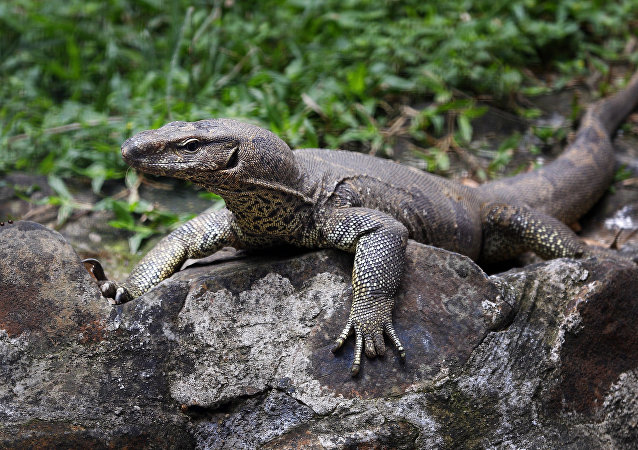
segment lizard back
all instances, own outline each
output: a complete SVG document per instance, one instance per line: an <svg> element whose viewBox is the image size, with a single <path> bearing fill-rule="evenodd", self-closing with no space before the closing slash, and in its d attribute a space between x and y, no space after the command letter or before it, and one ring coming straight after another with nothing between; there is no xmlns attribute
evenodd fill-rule
<svg viewBox="0 0 638 450"><path fill-rule="evenodd" d="M417 169L401 165L392 161L352 152L320 149L301 149L293 152L299 164L304 168L303 173L309 174L305 181L306 185L320 187L322 198L317 202L339 207L363 207L381 211L395 218L405 225L409 232L409 237L417 241L465 254L475 259L479 255L481 244L480 210L481 194L474 189Z"/></svg>

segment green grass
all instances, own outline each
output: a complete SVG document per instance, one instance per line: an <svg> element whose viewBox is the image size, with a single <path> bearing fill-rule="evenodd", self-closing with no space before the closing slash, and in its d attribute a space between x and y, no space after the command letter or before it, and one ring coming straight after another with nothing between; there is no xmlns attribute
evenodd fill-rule
<svg viewBox="0 0 638 450"><path fill-rule="evenodd" d="M449 163L445 154L427 143L446 134L450 116L454 118L455 140L463 145L473 137L470 119L481 113L474 99L478 95L490 95L498 101L520 91L532 94L554 88L594 70L606 74L612 62L638 63L638 54L624 54L624 49L638 23L638 1L453 0L444 2L340 0L236 1L70 0L18 0L0 3L0 174L19 169L53 176L59 180L81 177L91 180L92 189L99 194L106 179L124 179L126 168L119 155L119 144L135 131L158 126L170 120L193 120L210 117L233 117L247 119L273 130L294 147L336 147L390 154L397 135L386 132L401 113L401 104L428 104L404 130L417 146L431 149L424 155L431 170L445 172ZM540 80L548 71L557 74L550 87Z"/></svg>

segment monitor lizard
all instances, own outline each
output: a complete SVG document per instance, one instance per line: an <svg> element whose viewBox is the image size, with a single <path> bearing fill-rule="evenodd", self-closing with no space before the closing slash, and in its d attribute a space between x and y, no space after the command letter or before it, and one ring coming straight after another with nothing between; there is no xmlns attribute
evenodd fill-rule
<svg viewBox="0 0 638 450"><path fill-rule="evenodd" d="M589 106L573 142L557 160L537 170L472 188L395 162L353 152L321 149L291 150L285 142L268 130L232 119L215 119L192 122L173 121L155 130L142 131L122 143L122 158L133 168L146 173L190 180L223 197L226 208L199 215L165 237L140 261L125 281L120 283L101 277L101 293L116 305L136 298L177 271L187 258L201 258L227 246L242 248L263 248L287 244L307 248L334 248L355 254L352 278L353 295L351 312L333 350L338 349L353 332L356 338L352 375L359 373L362 351L371 358L385 353L384 332L404 359L406 353L392 324L394 296L403 272L405 248L409 239L461 253L480 263L508 259L524 251L532 251L544 258L581 257L597 253L583 243L567 225L574 222L600 198L613 180L615 163L610 136L638 102L638 72L622 92Z"/></svg>

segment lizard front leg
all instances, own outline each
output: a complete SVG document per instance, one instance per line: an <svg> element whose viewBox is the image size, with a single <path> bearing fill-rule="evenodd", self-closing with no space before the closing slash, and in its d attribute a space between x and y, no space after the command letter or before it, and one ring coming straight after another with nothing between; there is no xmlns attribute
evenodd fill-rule
<svg viewBox="0 0 638 450"><path fill-rule="evenodd" d="M213 212L200 215L187 222L162 239L154 248L150 250L132 271L128 278L122 283L107 280L101 281L100 289L104 297L112 299L112 303L117 304L124 303L141 295L163 280L169 277L178 270L186 259L203 257L211 254L225 246L238 246L239 242L234 226L234 216L228 209Z"/></svg>
<svg viewBox="0 0 638 450"><path fill-rule="evenodd" d="M384 331L397 348L401 357L405 358L405 352L392 324L392 311L394 303L394 295L399 285L403 271L408 232L405 226L392 217L375 210L364 208L355 207L331 210L320 224L324 245L355 253L352 279L353 291L352 308L345 328L337 339L333 352L341 347L348 336L354 331L355 337L355 352L351 372L353 376L358 374L361 363L361 354L364 347L367 357L385 354Z"/></svg>

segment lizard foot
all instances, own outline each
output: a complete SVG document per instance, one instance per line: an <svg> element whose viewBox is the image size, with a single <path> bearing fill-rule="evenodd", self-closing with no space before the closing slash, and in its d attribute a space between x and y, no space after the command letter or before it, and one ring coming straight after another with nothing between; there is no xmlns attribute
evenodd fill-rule
<svg viewBox="0 0 638 450"><path fill-rule="evenodd" d="M114 281L107 280L107 281L100 282L100 289L104 297L108 299L110 304L117 305L125 303L133 299L127 289Z"/></svg>
<svg viewBox="0 0 638 450"><path fill-rule="evenodd" d="M110 303L114 305L126 303L132 299L132 297L126 288L120 285L116 282L108 279L105 274L101 264L97 259L89 258L82 261L85 267L89 272L97 281L103 296L108 299Z"/></svg>
<svg viewBox="0 0 638 450"><path fill-rule="evenodd" d="M357 323L351 317L337 339L332 349L333 353L342 347L347 338L354 332L355 336L355 343L354 360L351 369L351 375L354 376L358 375L361 365L361 355L364 350L367 357L372 358L385 355L385 344L383 336L384 331L392 341L399 353L400 358L404 361L406 356L404 348L399 339L390 320L383 323Z"/></svg>

